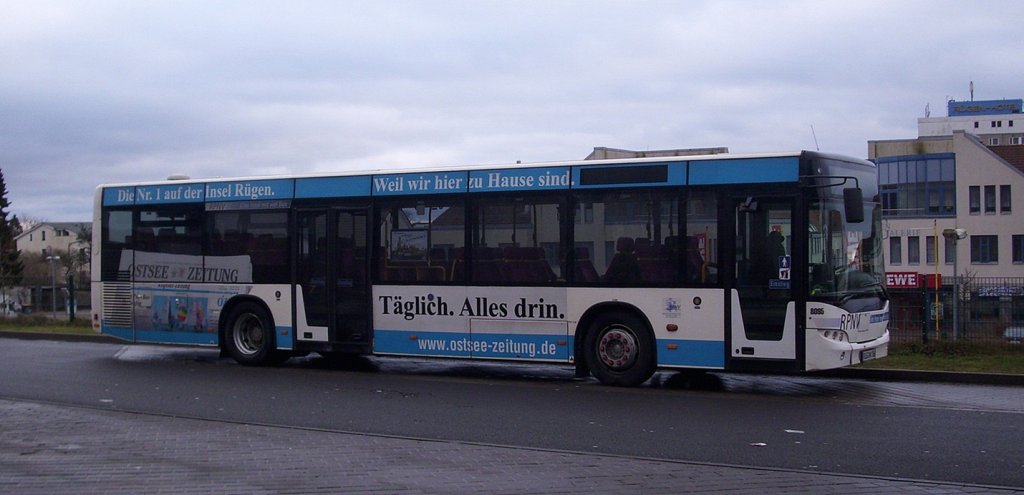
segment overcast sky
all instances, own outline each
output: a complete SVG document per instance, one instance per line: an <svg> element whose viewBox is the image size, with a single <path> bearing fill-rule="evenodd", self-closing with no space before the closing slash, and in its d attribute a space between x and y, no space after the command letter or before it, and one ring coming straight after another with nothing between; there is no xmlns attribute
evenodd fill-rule
<svg viewBox="0 0 1024 495"><path fill-rule="evenodd" d="M945 116L947 97L967 101L973 79L976 99L1023 98L1020 5L1017 1L673 1L665 2L537 1L193 2L0 0L0 165L5 177L12 214L41 221L90 220L94 187L100 183L162 179L175 172L200 177L273 174L581 159L597 146L640 150L724 146L735 152L821 150L866 157L866 140L913 137L929 103L933 116Z"/></svg>

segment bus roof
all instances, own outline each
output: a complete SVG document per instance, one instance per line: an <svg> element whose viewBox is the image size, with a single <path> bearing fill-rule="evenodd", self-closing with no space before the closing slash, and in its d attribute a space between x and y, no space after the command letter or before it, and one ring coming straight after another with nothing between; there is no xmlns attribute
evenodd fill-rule
<svg viewBox="0 0 1024 495"><path fill-rule="evenodd" d="M822 156L830 156L847 160L861 160L839 155L831 155L810 151L795 151L789 152L755 153L727 153L703 155L585 160L541 162L430 166L423 167L363 169L342 171L243 176L220 176L201 178L188 178L182 175L171 175L166 179L100 184L100 188L167 184L172 183L180 184L228 182L277 179L321 178L424 173L508 169L523 169L557 167L575 167L600 165L660 163L772 158L798 157L810 153Z"/></svg>
<svg viewBox="0 0 1024 495"><path fill-rule="evenodd" d="M802 174L815 173L804 169L807 158L822 158L867 167L874 167L867 161L809 151L784 153L726 154L511 164L354 171L343 172L178 180L174 175L167 180L103 185L96 188L103 206L122 206L156 204L291 200L298 199L377 197L502 192L526 192L634 187L734 185L746 184L797 183Z"/></svg>

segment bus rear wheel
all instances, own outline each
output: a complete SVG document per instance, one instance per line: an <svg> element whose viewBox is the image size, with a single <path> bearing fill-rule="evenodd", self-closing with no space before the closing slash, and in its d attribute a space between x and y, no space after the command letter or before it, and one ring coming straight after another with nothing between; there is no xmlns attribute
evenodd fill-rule
<svg viewBox="0 0 1024 495"><path fill-rule="evenodd" d="M267 313L260 305L250 302L243 302L234 307L228 316L225 337L225 346L229 354L238 362L245 365L270 365L279 364L288 359L289 355L276 351L274 341L274 327L271 319Z"/></svg>
<svg viewBox="0 0 1024 495"><path fill-rule="evenodd" d="M633 314L616 312L599 315L590 326L584 341L584 351L587 364L594 376L605 385L620 386L635 386L644 382L652 376L656 367L654 339L646 324Z"/></svg>

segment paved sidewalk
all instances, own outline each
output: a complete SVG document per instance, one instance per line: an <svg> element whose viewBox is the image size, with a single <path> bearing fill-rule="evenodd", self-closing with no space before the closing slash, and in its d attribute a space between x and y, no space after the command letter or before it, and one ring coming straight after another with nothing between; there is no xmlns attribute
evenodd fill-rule
<svg viewBox="0 0 1024 495"><path fill-rule="evenodd" d="M865 494L878 493L1024 493L983 487L735 467L439 441L420 440L168 417L0 399L0 493L21 494L213 493L222 494L325 493L411 494L428 493L561 493L565 494L624 493L727 493L732 494L803 493Z"/></svg>

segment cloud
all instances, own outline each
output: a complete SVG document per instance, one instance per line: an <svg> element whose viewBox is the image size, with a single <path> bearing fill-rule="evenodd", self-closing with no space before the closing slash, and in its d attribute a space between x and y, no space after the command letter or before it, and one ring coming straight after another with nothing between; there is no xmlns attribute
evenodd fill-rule
<svg viewBox="0 0 1024 495"><path fill-rule="evenodd" d="M81 220L90 216L92 190L98 183L158 179L177 172L199 177L581 159L594 145L642 149L725 146L735 151L780 151L815 147L814 133L822 149L864 157L868 140L911 136L927 102L936 116L948 96L966 100L967 81L975 79L981 98L1017 97L1020 62L1012 52L1017 26L1004 12L1016 4L998 1L982 9L952 2L539 2L86 2L44 1L6 6L0 28L0 166L7 177L13 212L53 220Z"/></svg>

